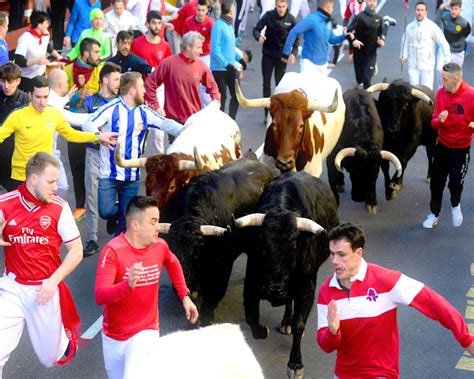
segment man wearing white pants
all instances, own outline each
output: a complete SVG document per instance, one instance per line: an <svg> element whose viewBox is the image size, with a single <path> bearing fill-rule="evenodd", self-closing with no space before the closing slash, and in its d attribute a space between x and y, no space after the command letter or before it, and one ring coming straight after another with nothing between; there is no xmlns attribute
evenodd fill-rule
<svg viewBox="0 0 474 379"><path fill-rule="evenodd" d="M416 5L415 10L416 19L409 24L402 39L400 62L405 62L408 58L408 71L410 84L415 85L422 84L433 90L433 84L436 60L436 45L442 50L443 64L449 63L451 57L449 45L440 28L432 21L427 18L427 4L420 0Z"/></svg>
<svg viewBox="0 0 474 379"><path fill-rule="evenodd" d="M62 199L55 195L59 173L59 162L48 153L40 152L33 155L26 164L26 181L15 190L7 193L0 197L0 243L5 255L5 274L0 280L0 379L5 364L8 360L11 353L17 346L26 322L30 339L36 354L43 365L49 368L54 364L65 364L72 360L78 346L77 342L80 335L80 320L70 291L63 279L72 272L82 260L82 246L80 235L68 204ZM60 249L63 242L69 251L62 262ZM63 313L62 309L69 310Z"/></svg>
<svg viewBox="0 0 474 379"><path fill-rule="evenodd" d="M181 266L177 258L170 250L166 242L157 236L160 229L157 201L153 197L135 196L129 203L126 213L127 230L113 239L103 248L96 272L95 297L97 304L104 305L104 316L102 337L104 361L109 379L123 379L129 357L133 354L140 354L140 349L146 352L146 346L135 341L146 341L151 344L159 335L158 297L160 276L164 265L181 300L188 320L194 324L198 317L198 311L188 295L189 291L186 284Z"/></svg>

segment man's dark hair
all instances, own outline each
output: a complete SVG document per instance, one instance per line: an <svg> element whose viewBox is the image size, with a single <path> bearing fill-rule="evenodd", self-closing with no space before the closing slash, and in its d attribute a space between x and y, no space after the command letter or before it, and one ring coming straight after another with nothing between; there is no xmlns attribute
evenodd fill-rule
<svg viewBox="0 0 474 379"><path fill-rule="evenodd" d="M325 8L328 4L333 3L334 3L334 0L318 0L318 7L321 8Z"/></svg>
<svg viewBox="0 0 474 379"><path fill-rule="evenodd" d="M40 24L44 22L49 19L47 12L39 11L34 10L31 15L30 18L31 27L34 29L35 28Z"/></svg>
<svg viewBox="0 0 474 379"><path fill-rule="evenodd" d="M99 42L95 39L87 37L83 39L80 44L80 55L83 56L86 51L90 53L91 53L93 46L96 45L100 47L101 46Z"/></svg>
<svg viewBox="0 0 474 379"><path fill-rule="evenodd" d="M0 12L0 26L2 26L6 25L7 20L8 16L5 12Z"/></svg>
<svg viewBox="0 0 474 379"><path fill-rule="evenodd" d="M110 62L106 62L103 66L100 72L99 77L101 83L103 82L103 78L107 76L112 73L116 72L121 73L121 67L118 65L114 63Z"/></svg>
<svg viewBox="0 0 474 379"><path fill-rule="evenodd" d="M452 7L455 6L457 6L461 8L462 6L462 1L460 0L451 0L449 5Z"/></svg>
<svg viewBox="0 0 474 379"><path fill-rule="evenodd" d="M17 79L21 77L21 72L20 67L16 64L12 62L8 62L1 67L0 72L0 78L1 80L12 81Z"/></svg>
<svg viewBox="0 0 474 379"><path fill-rule="evenodd" d="M128 40L132 40L133 42L133 33L130 32L126 30L123 30L119 32L116 37L116 41L117 43L123 41Z"/></svg>
<svg viewBox="0 0 474 379"><path fill-rule="evenodd" d="M443 65L442 70L445 72L453 74L456 73L462 73L462 69L460 65L456 63L452 62L446 63L448 64Z"/></svg>
<svg viewBox="0 0 474 379"><path fill-rule="evenodd" d="M224 15L230 14L229 13L230 11L232 6L234 5L234 1L232 0L223 0L221 4L221 14Z"/></svg>
<svg viewBox="0 0 474 379"><path fill-rule="evenodd" d="M365 236L363 231L358 227L350 223L342 223L329 231L328 236L328 241L337 241L343 239L347 240L351 245L352 249L355 250L358 248L364 248L365 242Z"/></svg>
<svg viewBox="0 0 474 379"><path fill-rule="evenodd" d="M146 19L147 23L149 23L154 19L162 20L162 16L160 12L156 10L151 10L147 15Z"/></svg>
<svg viewBox="0 0 474 379"><path fill-rule="evenodd" d="M148 196L136 196L131 199L126 209L126 217L127 221L138 213L143 211L148 208L159 207L156 199L152 197Z"/></svg>
<svg viewBox="0 0 474 379"><path fill-rule="evenodd" d="M428 8L426 2L424 1L418 1L415 5L415 10L417 6L420 5L424 5L426 10Z"/></svg>
<svg viewBox="0 0 474 379"><path fill-rule="evenodd" d="M43 76L41 75L37 75L39 76L34 77L31 82L31 88L30 92L32 93L33 92L35 88L40 88L49 87L47 79Z"/></svg>
<svg viewBox="0 0 474 379"><path fill-rule="evenodd" d="M207 6L209 9L210 4L209 4L208 0L198 0L197 5L203 6Z"/></svg>

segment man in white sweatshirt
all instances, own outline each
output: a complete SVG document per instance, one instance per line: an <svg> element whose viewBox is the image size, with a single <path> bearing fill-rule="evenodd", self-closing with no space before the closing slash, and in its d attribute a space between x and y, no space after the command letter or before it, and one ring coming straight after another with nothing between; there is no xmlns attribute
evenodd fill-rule
<svg viewBox="0 0 474 379"><path fill-rule="evenodd" d="M417 1L415 9L416 19L409 24L402 39L400 62L403 62L408 59L408 66L409 80L410 84L415 85L421 84L433 89L433 83L436 59L436 45L441 49L443 60L443 64L449 63L451 58L449 45L440 28L434 22L427 18L427 4L423 1Z"/></svg>

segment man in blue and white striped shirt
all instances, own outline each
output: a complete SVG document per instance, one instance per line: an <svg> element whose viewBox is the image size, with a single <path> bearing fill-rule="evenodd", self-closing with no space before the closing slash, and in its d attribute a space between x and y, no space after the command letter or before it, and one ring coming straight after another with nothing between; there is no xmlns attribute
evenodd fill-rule
<svg viewBox="0 0 474 379"><path fill-rule="evenodd" d="M145 133L148 128L155 128L176 136L183 130L184 126L171 119L166 119L144 104L145 87L140 73L128 72L122 75L120 82L120 90L121 96L101 107L94 113L83 127L83 131L113 131L119 133L118 141L124 159L138 158L143 154ZM108 231L118 218L118 223L115 228L115 236L125 230L125 211L129 202L138 192L140 175L139 168L122 168L116 165L114 157L114 151L106 148L100 148L100 156L98 196L99 213L101 217L108 220ZM116 202L118 196L118 208Z"/></svg>

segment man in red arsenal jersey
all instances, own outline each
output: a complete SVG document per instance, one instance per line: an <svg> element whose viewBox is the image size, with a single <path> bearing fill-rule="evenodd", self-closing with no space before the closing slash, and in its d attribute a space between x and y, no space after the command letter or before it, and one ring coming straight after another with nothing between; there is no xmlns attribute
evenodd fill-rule
<svg viewBox="0 0 474 379"><path fill-rule="evenodd" d="M328 235L331 260L335 271L334 275L323 283L318 293L318 326L317 341L321 348L327 353L337 350L335 373L337 378L381 378L394 379L399 377L399 340L396 309L398 304L409 305L450 330L456 339L470 354L474 356L474 337L469 332L468 327L461 314L440 295L426 285L399 272L390 270L374 264L368 264L362 257L365 240L363 231L348 222L331 230Z"/></svg>
<svg viewBox="0 0 474 379"><path fill-rule="evenodd" d="M150 11L147 15L147 24L148 30L146 34L134 40L131 47L131 52L144 59L150 65L155 68L167 57L172 55L170 47L168 43L164 39L160 37L160 33L162 26L162 14L158 11Z"/></svg>
<svg viewBox="0 0 474 379"><path fill-rule="evenodd" d="M126 214L127 230L113 239L103 248L96 272L95 294L96 302L100 305L104 305L102 334L104 361L109 379L116 378L123 378L129 357L140 354L140 349L146 353L148 343L152 344L159 336L159 325L158 302L159 282L163 267L165 267L182 303L188 320L194 324L198 317L198 310L189 297L189 293L180 263L165 241L158 237L159 229L159 212L156 200L150 197L137 196L129 202Z"/></svg>
<svg viewBox="0 0 474 379"><path fill-rule="evenodd" d="M69 289L63 281L77 266L82 261L82 245L79 232L68 204L55 194L59 175L59 162L48 153L38 152L30 158L26 166L26 181L16 190L0 196L0 245L4 249L6 274L0 280L0 378L4 366L19 341L26 321L33 348L43 366L49 367L55 364L65 364L71 360L77 349L77 340L80 335L80 320ZM69 252L62 262L60 255L60 249L63 242Z"/></svg>

